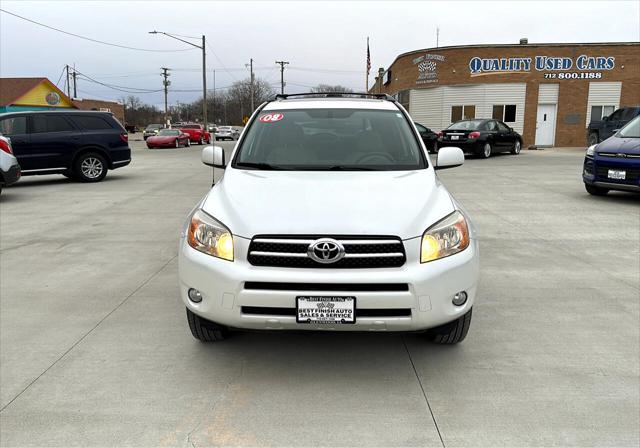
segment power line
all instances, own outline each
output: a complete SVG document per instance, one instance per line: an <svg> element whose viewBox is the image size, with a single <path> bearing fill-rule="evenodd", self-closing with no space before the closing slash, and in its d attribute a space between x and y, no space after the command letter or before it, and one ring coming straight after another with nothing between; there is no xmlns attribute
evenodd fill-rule
<svg viewBox="0 0 640 448"><path fill-rule="evenodd" d="M103 86L111 89L127 93L156 93L162 91L162 89L155 90L149 89L141 89L132 87L122 86L104 83L96 80L81 72L76 71L80 76L89 81Z"/></svg>
<svg viewBox="0 0 640 448"><path fill-rule="evenodd" d="M59 86L60 80L61 80L63 75L64 75L66 68L66 66L64 66L60 75L56 83L55 84L58 88Z"/></svg>
<svg viewBox="0 0 640 448"><path fill-rule="evenodd" d="M238 81L238 79L231 73L229 69L227 69L213 49L213 47L208 43L210 42L206 42L206 44L209 48L214 56L217 60L224 71L236 81Z"/></svg>
<svg viewBox="0 0 640 448"><path fill-rule="evenodd" d="M44 24L8 11L1 8L0 7L0 11L10 15L26 21L43 27L49 29L68 35L89 41L105 45L126 49L139 51L152 52L174 52L191 51L192 48L169 50L150 49L133 47L117 44L107 42L91 38L66 31Z"/></svg>

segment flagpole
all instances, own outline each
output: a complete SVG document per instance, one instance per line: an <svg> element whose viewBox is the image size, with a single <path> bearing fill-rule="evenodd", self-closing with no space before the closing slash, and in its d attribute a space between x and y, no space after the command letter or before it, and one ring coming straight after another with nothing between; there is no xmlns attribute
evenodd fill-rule
<svg viewBox="0 0 640 448"><path fill-rule="evenodd" d="M365 64L365 93L368 93L368 89L369 69L369 37L367 37L367 58Z"/></svg>

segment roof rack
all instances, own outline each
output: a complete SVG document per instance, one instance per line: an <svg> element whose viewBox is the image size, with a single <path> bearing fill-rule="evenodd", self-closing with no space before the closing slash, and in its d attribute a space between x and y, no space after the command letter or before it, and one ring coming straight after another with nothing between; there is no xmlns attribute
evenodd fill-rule
<svg viewBox="0 0 640 448"><path fill-rule="evenodd" d="M306 93L284 94L276 94L273 100L287 99L299 97L333 98L370 98L386 100L395 102L396 100L391 96L385 93L370 93L348 92L308 92Z"/></svg>

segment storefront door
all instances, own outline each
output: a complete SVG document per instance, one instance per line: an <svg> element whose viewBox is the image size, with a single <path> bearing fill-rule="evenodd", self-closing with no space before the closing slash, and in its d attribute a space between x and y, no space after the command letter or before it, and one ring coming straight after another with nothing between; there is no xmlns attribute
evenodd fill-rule
<svg viewBox="0 0 640 448"><path fill-rule="evenodd" d="M545 146L554 146L556 120L556 104L538 104L535 143L536 145Z"/></svg>

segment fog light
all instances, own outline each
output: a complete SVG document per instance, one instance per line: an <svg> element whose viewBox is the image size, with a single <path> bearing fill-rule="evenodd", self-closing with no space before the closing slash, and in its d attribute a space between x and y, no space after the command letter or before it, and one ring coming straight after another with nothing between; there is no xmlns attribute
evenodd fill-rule
<svg viewBox="0 0 640 448"><path fill-rule="evenodd" d="M198 290L191 288L188 291L188 296L191 301L195 303L200 303L202 300L202 296L201 294Z"/></svg>
<svg viewBox="0 0 640 448"><path fill-rule="evenodd" d="M452 300L452 303L457 306L460 306L465 304L467 300L468 296L466 292L462 291L455 294Z"/></svg>

